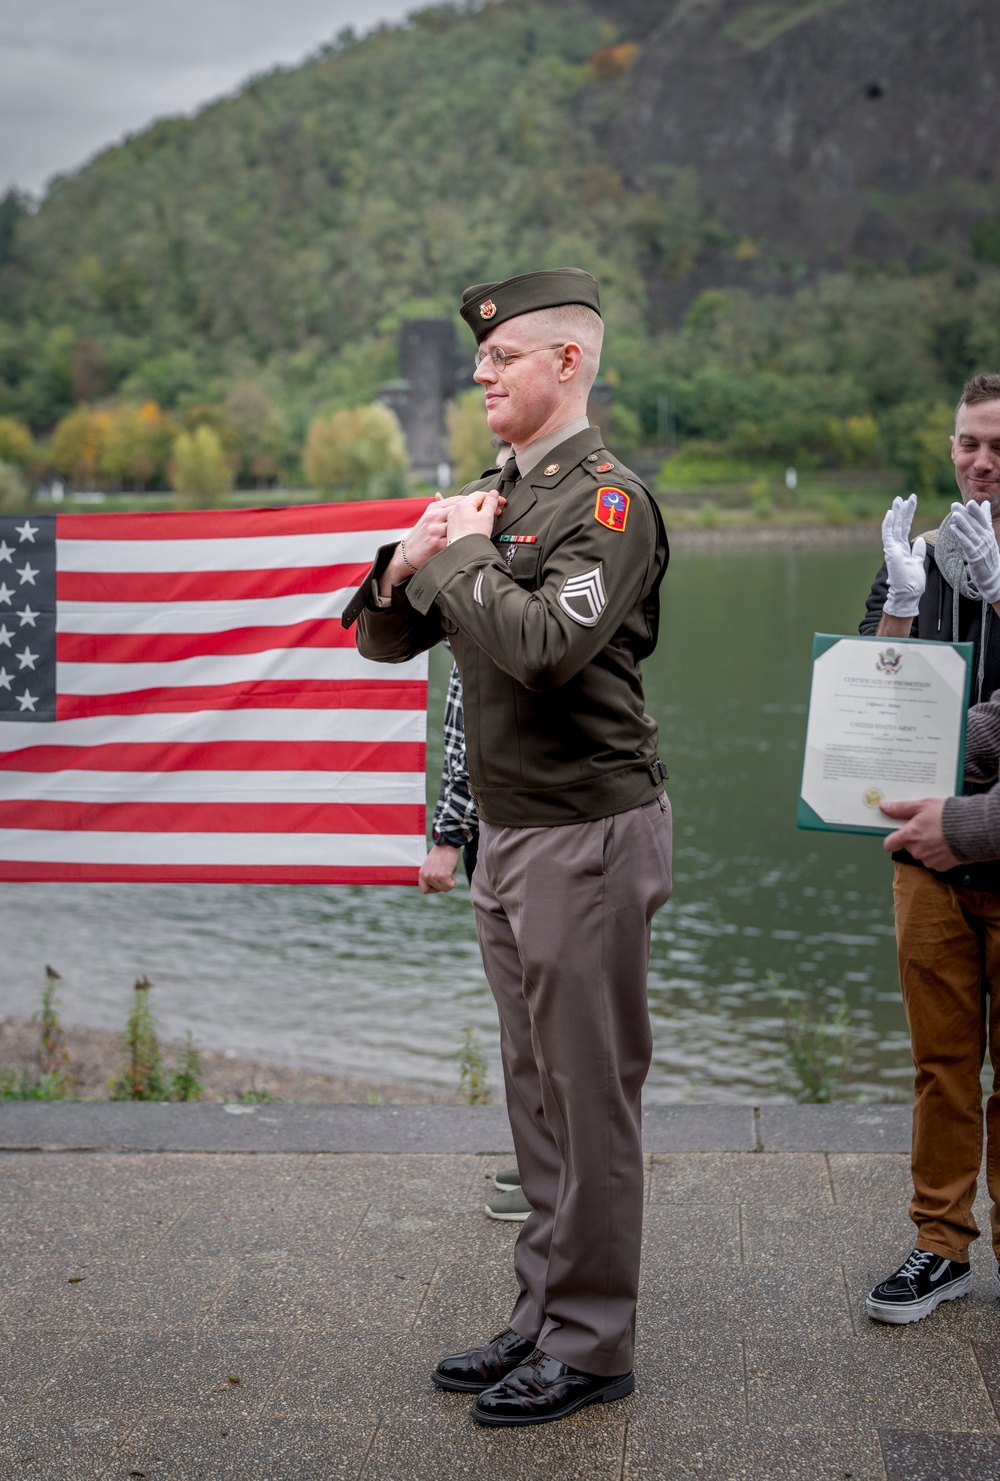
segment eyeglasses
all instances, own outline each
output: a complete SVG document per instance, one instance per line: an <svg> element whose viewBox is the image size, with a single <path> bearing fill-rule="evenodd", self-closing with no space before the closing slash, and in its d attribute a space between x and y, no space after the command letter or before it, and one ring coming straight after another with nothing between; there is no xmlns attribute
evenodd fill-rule
<svg viewBox="0 0 1000 1481"><path fill-rule="evenodd" d="M530 350L510 353L497 346L486 352L477 352L475 359L475 369L479 367L486 358L490 358L497 371L502 372L509 363L524 356L546 350L560 349L564 347L564 343L540 346Z"/></svg>

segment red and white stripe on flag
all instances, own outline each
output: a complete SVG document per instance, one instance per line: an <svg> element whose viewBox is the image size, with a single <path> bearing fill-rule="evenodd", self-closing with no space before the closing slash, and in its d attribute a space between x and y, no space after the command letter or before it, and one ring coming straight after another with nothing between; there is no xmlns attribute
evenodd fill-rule
<svg viewBox="0 0 1000 1481"><path fill-rule="evenodd" d="M400 538L427 505L411 499L271 509L161 513L61 514L0 521L0 879L294 883L415 883L425 848L426 656L393 667L365 661L338 619L381 545Z"/></svg>

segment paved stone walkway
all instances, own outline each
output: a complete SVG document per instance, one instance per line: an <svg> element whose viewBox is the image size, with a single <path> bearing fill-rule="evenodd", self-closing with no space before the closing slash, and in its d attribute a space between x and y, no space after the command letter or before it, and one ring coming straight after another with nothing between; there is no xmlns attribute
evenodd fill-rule
<svg viewBox="0 0 1000 1481"><path fill-rule="evenodd" d="M648 1117L648 1192L635 1395L551 1426L514 1431L481 1430L468 1418L469 1399L436 1391L427 1376L438 1356L501 1328L512 1297L510 1256L516 1229L486 1220L482 1207L504 1150L502 1112L433 1107L399 1117L389 1108L262 1108L250 1115L214 1108L0 1106L0 1230L0 1477L52 1481L196 1481L452 1481L526 1481L530 1478L751 1478L755 1481L998 1481L1000 1470L1000 1311L991 1252L980 1240L972 1295L905 1329L870 1323L863 1295L910 1250L905 1112L690 1107ZM186 1138L192 1150L143 1150ZM368 1141L384 1150L324 1150Z"/></svg>

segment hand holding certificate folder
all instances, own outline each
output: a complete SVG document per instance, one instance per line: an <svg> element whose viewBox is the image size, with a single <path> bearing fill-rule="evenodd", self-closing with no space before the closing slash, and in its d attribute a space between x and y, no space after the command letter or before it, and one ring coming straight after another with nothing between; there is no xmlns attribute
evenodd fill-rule
<svg viewBox="0 0 1000 1481"><path fill-rule="evenodd" d="M884 834L898 826L880 811L881 802L952 796L961 791L966 717L971 680L972 644L815 634L798 821L801 828Z"/></svg>

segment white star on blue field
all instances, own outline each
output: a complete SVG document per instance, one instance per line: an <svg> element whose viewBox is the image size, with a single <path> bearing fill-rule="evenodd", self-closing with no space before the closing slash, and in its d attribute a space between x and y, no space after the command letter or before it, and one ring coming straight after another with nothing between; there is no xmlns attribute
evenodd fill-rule
<svg viewBox="0 0 1000 1481"><path fill-rule="evenodd" d="M51 515L17 524L12 516L0 516L0 559L5 571L0 583L0 648L5 649L0 664L0 721L24 719L38 722L54 718L56 706L56 600L55 519Z"/></svg>

